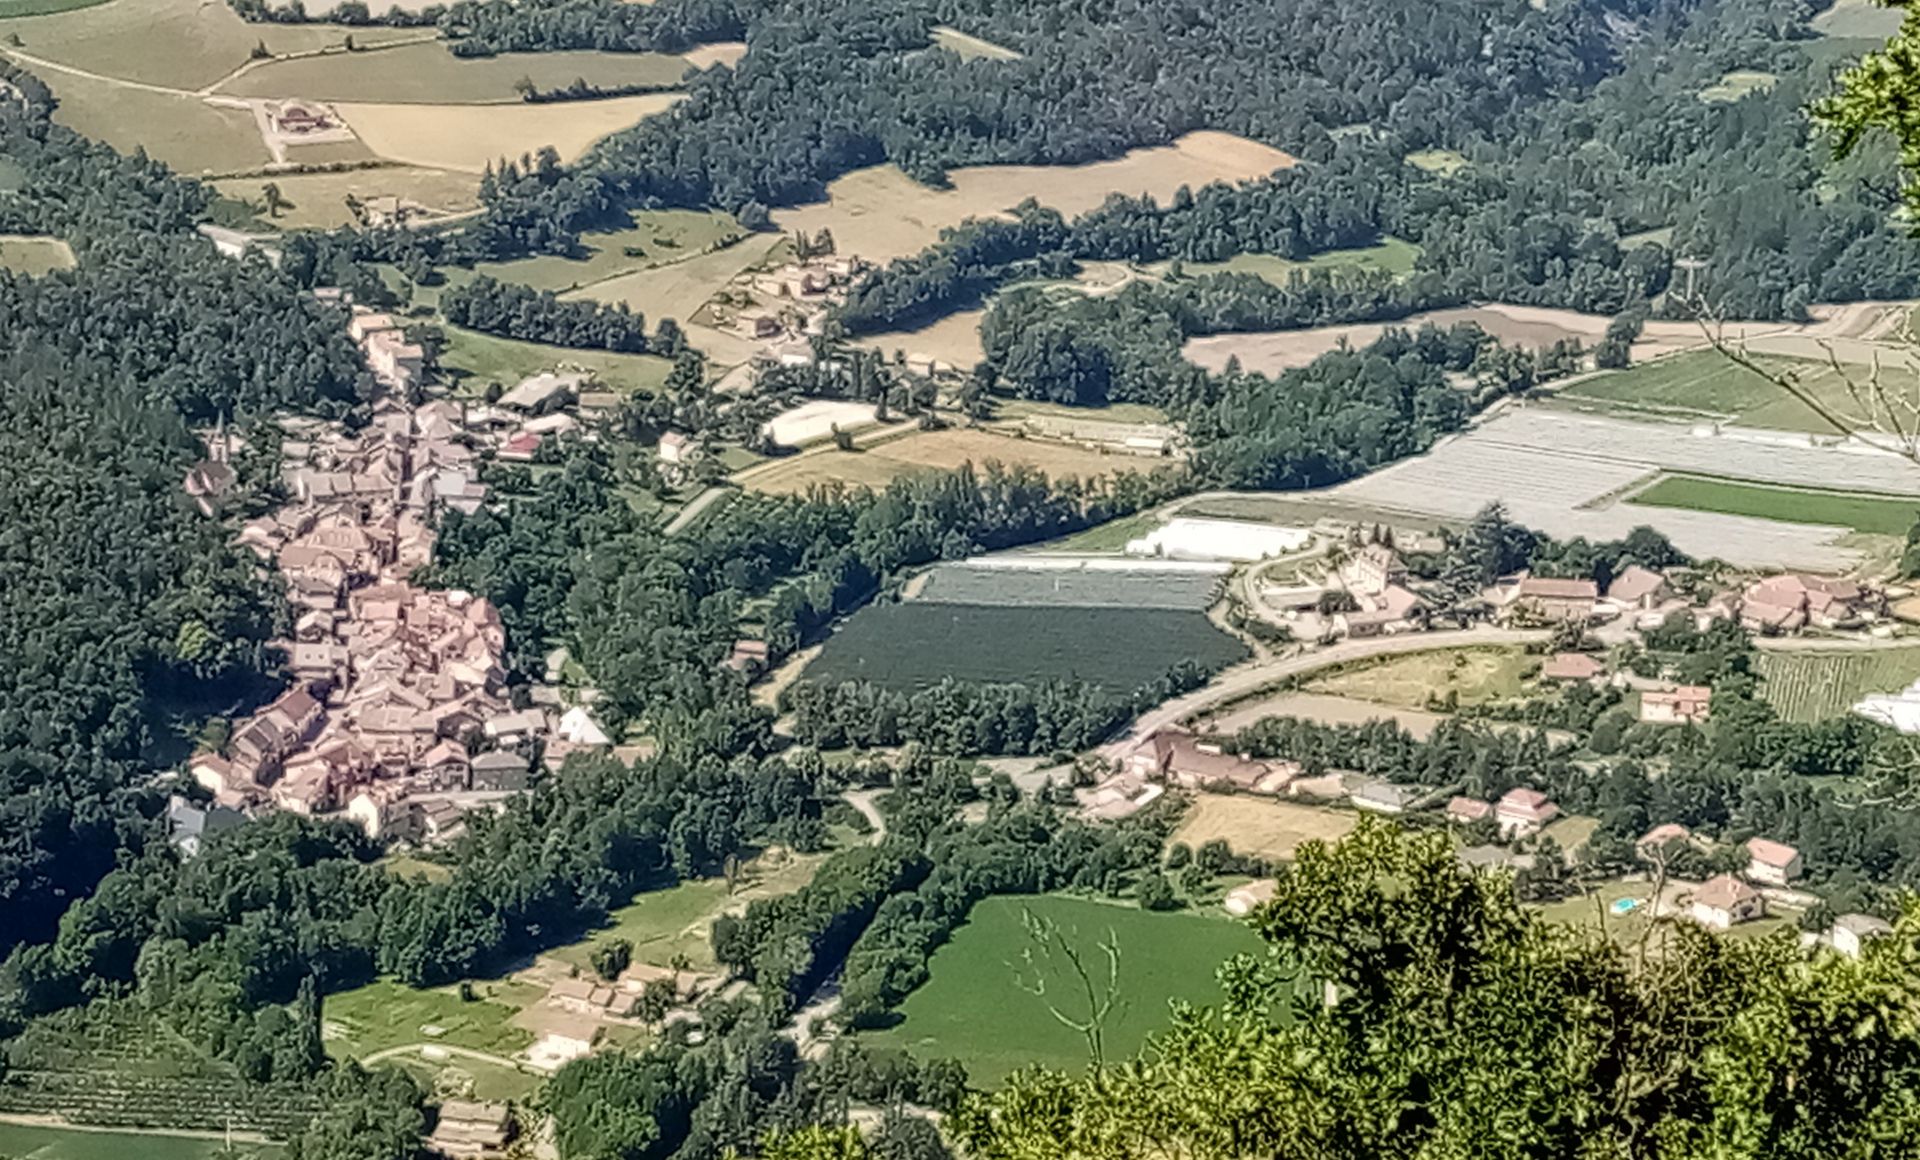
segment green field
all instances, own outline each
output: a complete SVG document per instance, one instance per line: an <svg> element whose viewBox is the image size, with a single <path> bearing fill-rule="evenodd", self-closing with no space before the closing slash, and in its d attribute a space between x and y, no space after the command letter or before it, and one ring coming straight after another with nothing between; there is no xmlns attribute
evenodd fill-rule
<svg viewBox="0 0 1920 1160"><path fill-rule="evenodd" d="M731 216L721 211L659 210L633 213L630 229L582 234L581 242L588 252L582 259L545 255L501 263L480 263L475 270L496 278L556 292L571 290L622 275L701 254L709 248L743 233ZM690 314L698 302L689 304L683 313Z"/></svg>
<svg viewBox="0 0 1920 1160"><path fill-rule="evenodd" d="M1422 252L1421 246L1395 238L1385 238L1380 243L1368 247L1325 251L1303 260L1294 260L1270 254L1238 254L1224 261L1182 263L1183 273L1194 276L1219 273L1241 273L1252 274L1284 287L1299 273L1323 269L1360 269L1384 271L1402 277L1411 273ZM1161 263L1149 268L1153 273L1165 273L1170 264Z"/></svg>
<svg viewBox="0 0 1920 1160"><path fill-rule="evenodd" d="M110 1131L93 1131L0 1123L0 1155L15 1160L124 1160L136 1156L143 1160L209 1160L232 1157L242 1160L265 1160L284 1156L283 1149L268 1145L237 1144L229 1154L220 1140Z"/></svg>
<svg viewBox="0 0 1920 1160"><path fill-rule="evenodd" d="M1214 911L1206 913L1151 913L1127 907L1062 897L992 897L976 905L967 923L931 959L929 981L902 1004L903 1023L885 1031L860 1036L872 1045L904 1048L920 1058L953 1057L963 1061L974 1085L995 1086L1019 1067L1038 1064L1077 1071L1089 1061L1084 1038L1055 1019L1049 1002L1072 1015L1077 995L1062 964L1057 969L1036 951L1023 923L1024 912L1054 923L1104 979L1106 959L1098 947L1111 934L1119 949L1118 985L1122 1003L1106 1023L1107 1055L1114 1060L1137 1051L1150 1033L1167 1026L1169 1001L1218 1002L1215 969L1236 952L1259 953L1264 945L1248 927ZM1038 983L1045 984L1045 998L1028 993ZM1032 950L1039 969L1025 962Z"/></svg>
<svg viewBox="0 0 1920 1160"><path fill-rule="evenodd" d="M1789 721L1810 722L1841 715L1867 693L1896 691L1920 679L1920 646L1906 648L1821 652L1784 652L1761 650L1756 655L1764 697Z"/></svg>
<svg viewBox="0 0 1920 1160"><path fill-rule="evenodd" d="M442 370L457 381L460 389L477 393L492 381L509 388L520 379L564 364L592 370L606 387L626 394L640 388L657 389L663 385L673 363L664 357L565 348L500 338L448 325L443 327L447 342L439 358Z"/></svg>
<svg viewBox="0 0 1920 1160"><path fill-rule="evenodd" d="M1626 408L1735 420L1748 426L1834 435L1834 427L1777 384L1711 350L1681 353L1621 371L1586 378L1558 392L1563 398ZM1857 409L1848 395L1846 381L1828 362L1767 355L1755 359L1771 371L1795 373L1803 389L1824 406L1847 413ZM1896 367L1884 367L1881 373L1884 386L1896 393L1911 391L1920 384L1910 372ZM1864 379L1867 369L1858 367L1856 377Z"/></svg>
<svg viewBox="0 0 1920 1160"><path fill-rule="evenodd" d="M1049 551L1102 553L1123 551L1129 542L1146 536L1163 524L1164 518L1151 513L1139 513L1100 524L1059 540L1051 541L1042 546Z"/></svg>
<svg viewBox="0 0 1920 1160"><path fill-rule="evenodd" d="M509 1022L516 1012L540 998L541 988L512 980L476 982L474 1002L463 1001L454 988L415 989L384 979L356 989L325 996L322 1013L323 1031L329 1053L337 1057L361 1058L378 1051L423 1042L450 1045L507 1056L532 1042L531 1033ZM430 1035L421 1029L431 1026L443 1029L440 1035Z"/></svg>
<svg viewBox="0 0 1920 1160"><path fill-rule="evenodd" d="M1128 692L1159 678L1178 661L1192 661L1211 671L1239 661L1246 655L1242 645L1213 625L1203 612L1123 608L986 606L908 602L876 605L857 614L827 642L820 657L808 668L806 680L821 683L867 680L892 689L922 689L949 677L962 682L1042 682L1052 680L1080 680L1099 684L1116 693Z"/></svg>
<svg viewBox="0 0 1920 1160"><path fill-rule="evenodd" d="M682 57L659 54L570 51L547 53L509 53L491 57L463 58L454 56L443 42L430 40L371 51L332 54L276 61L251 70L220 86L219 92L240 96L270 98L296 96L310 100L381 103L521 103L515 84L524 77L540 89L562 88L579 78L604 89L635 84L663 88L676 85L689 67Z"/></svg>
<svg viewBox="0 0 1920 1160"><path fill-rule="evenodd" d="M1747 516L1786 522L1839 526L1871 534L1904 536L1920 516L1920 497L1901 499L1856 493L1824 492L1744 483L1701 477L1675 475L1665 477L1628 499L1630 504Z"/></svg>

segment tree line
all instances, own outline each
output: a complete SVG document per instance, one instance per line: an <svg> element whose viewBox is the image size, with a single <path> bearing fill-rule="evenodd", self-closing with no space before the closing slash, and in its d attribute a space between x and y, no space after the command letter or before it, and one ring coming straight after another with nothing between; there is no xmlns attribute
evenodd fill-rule
<svg viewBox="0 0 1920 1160"><path fill-rule="evenodd" d="M438 309L448 323L494 335L560 347L604 350L623 353L644 353L650 348L644 318L622 302L611 305L591 300L561 300L555 293L480 275L465 283L448 289L440 296Z"/></svg>

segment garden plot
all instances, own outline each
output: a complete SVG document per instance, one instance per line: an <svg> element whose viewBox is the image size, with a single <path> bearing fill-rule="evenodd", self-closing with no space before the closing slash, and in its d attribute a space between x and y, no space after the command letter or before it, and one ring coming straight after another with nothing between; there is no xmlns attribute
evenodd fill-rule
<svg viewBox="0 0 1920 1160"><path fill-rule="evenodd" d="M1547 408L1517 408L1441 444L1431 452L1315 495L1386 512L1403 512L1464 521L1488 503L1502 502L1516 520L1560 538L1618 539L1640 523L1660 529L1685 551L1749 566L1842 570L1859 564L1863 554L1838 542L1851 530L1706 512L1636 506L1617 502L1640 482L1664 470L1807 487L1843 486L1892 495L1920 495L1920 468L1884 451L1857 445L1819 446L1805 436L1632 421L1574 414Z"/></svg>

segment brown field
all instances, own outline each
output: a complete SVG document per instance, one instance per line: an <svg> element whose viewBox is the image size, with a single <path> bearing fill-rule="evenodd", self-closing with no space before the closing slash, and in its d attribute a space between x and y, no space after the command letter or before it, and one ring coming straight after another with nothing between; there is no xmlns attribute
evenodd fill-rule
<svg viewBox="0 0 1920 1160"><path fill-rule="evenodd" d="M1570 337L1590 347L1604 335L1609 317L1562 310L1495 304L1484 307L1450 309L1417 314L1396 322L1346 325L1287 331L1216 335L1192 339L1183 348L1188 359L1214 372L1222 371L1230 358L1237 357L1243 369L1271 375L1302 366L1339 347L1343 341L1355 349L1372 343L1389 327L1413 329L1428 323L1446 327L1461 322L1474 322L1505 343L1539 348ZM1693 323L1648 321L1641 341L1634 343L1635 362L1700 344L1699 328Z"/></svg>
<svg viewBox="0 0 1920 1160"><path fill-rule="evenodd" d="M426 42L380 50L284 60L262 64L218 86L220 92L249 97L299 97L315 100L372 103L522 103L513 86L523 76L542 89L562 87L579 78L602 87L630 84L674 85L684 74L688 62L676 56L585 51L502 55L485 58L455 58L442 42ZM597 102L578 102L563 106L582 110Z"/></svg>
<svg viewBox="0 0 1920 1160"><path fill-rule="evenodd" d="M738 62L747 52L746 42L716 42L698 46L686 53L683 58L687 66L703 70L717 64L723 64L730 67Z"/></svg>
<svg viewBox="0 0 1920 1160"><path fill-rule="evenodd" d="M1524 677L1540 662L1517 648L1474 647L1407 654L1336 670L1307 682L1306 690L1407 709L1425 710L1430 695L1443 697L1457 693L1461 705L1474 705L1510 698L1520 694Z"/></svg>
<svg viewBox="0 0 1920 1160"><path fill-rule="evenodd" d="M938 46L966 59L1018 60L1022 58L1022 54L1014 50L971 35L950 27L940 26L932 30L931 40Z"/></svg>
<svg viewBox="0 0 1920 1160"><path fill-rule="evenodd" d="M249 24L218 0L111 0L103 4L56 14L7 20L6 32L20 38L19 52L110 78L194 91L211 85L246 64L255 45L262 42L276 55L316 50L341 44L349 33L360 46L432 36L431 30L370 27L349 29L332 25Z"/></svg>
<svg viewBox="0 0 1920 1160"><path fill-rule="evenodd" d="M854 171L829 185L829 202L778 212L774 218L784 231L830 229L843 251L881 262L917 253L936 240L940 231L969 218L999 214L1031 197L1070 216L1098 207L1110 193L1150 194L1164 201L1180 186L1252 179L1295 164L1294 158L1280 150L1225 133L1207 131L1188 134L1169 146L1135 150L1120 159L1077 166L980 166L952 170L950 189L937 190L918 184L892 165Z"/></svg>
<svg viewBox="0 0 1920 1160"><path fill-rule="evenodd" d="M1169 840L1195 848L1212 839L1224 839L1234 852L1276 860L1292 860L1300 846L1309 841L1337 841L1352 832L1358 823L1354 815L1319 807L1252 797L1199 794Z"/></svg>
<svg viewBox="0 0 1920 1160"><path fill-rule="evenodd" d="M662 93L587 102L504 106L338 103L335 108L373 152L390 160L423 167L478 173L501 158L515 158L548 145L555 147L564 161L574 161L599 139L667 108L681 97Z"/></svg>
<svg viewBox="0 0 1920 1160"><path fill-rule="evenodd" d="M60 101L53 119L79 132L128 153L143 146L151 156L188 175L255 170L272 161L250 110L218 107L191 96L175 96L144 89L130 88L48 69L36 70Z"/></svg>
<svg viewBox="0 0 1920 1160"><path fill-rule="evenodd" d="M855 339L855 345L877 351L889 359L895 351L903 351L911 355L925 355L963 369L971 368L984 358L978 326L986 313L983 308L949 315L920 330L882 332Z"/></svg>
<svg viewBox="0 0 1920 1160"><path fill-rule="evenodd" d="M784 238L775 234L749 235L730 247L652 268L617 276L568 293L564 297L589 299L610 304L622 302L651 321L664 316L684 322L741 272L760 263Z"/></svg>
<svg viewBox="0 0 1920 1160"><path fill-rule="evenodd" d="M993 459L1004 464L1033 466L1056 478L1072 475L1084 478L1161 465L1164 461L1122 456L1110 456L1072 446L1002 436L979 430L952 428L930 432L919 432L860 451L823 450L779 461L741 481L747 488L777 494L798 494L815 485L838 482L879 488L899 476L932 469L954 469L968 462L980 466Z"/></svg>
<svg viewBox="0 0 1920 1160"><path fill-rule="evenodd" d="M267 179L275 182L290 205L272 222L283 229L334 228L350 224L354 221L344 202L348 194L364 199L392 195L444 212L457 213L477 208L477 180L471 175L407 166L383 166L332 173L292 174L230 179L213 183L221 195L253 205L259 218L266 220L262 186Z"/></svg>
<svg viewBox="0 0 1920 1160"><path fill-rule="evenodd" d="M58 238L35 236L0 235L0 268L31 276L37 276L56 270L74 268L75 258L68 243Z"/></svg>

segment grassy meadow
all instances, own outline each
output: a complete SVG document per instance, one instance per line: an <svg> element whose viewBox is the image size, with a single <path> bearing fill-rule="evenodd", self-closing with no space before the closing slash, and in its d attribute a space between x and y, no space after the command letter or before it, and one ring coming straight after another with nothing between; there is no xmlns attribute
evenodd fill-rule
<svg viewBox="0 0 1920 1160"><path fill-rule="evenodd" d="M1558 392L1563 398L1630 409L1731 420L1746 426L1831 435L1834 428L1772 381L1725 358L1717 352L1708 350L1677 354L1620 371L1588 377ZM1774 373L1794 373L1805 391L1826 406L1848 412L1856 409L1848 393L1846 379L1827 362L1763 354L1756 359ZM1910 391L1920 384L1909 370L1889 365L1881 370L1882 382L1894 393ZM1865 368L1855 368L1856 377L1865 378Z"/></svg>
<svg viewBox="0 0 1920 1160"><path fill-rule="evenodd" d="M565 87L578 78L601 88L630 85L675 86L688 68L684 58L660 54L577 51L545 53L508 53L486 58L460 58L449 52L444 42L429 40L372 51L332 54L275 61L250 69L218 87L221 93L247 97L278 98L298 95L309 100L441 104L480 103L521 104L515 85L523 77L542 90Z"/></svg>
<svg viewBox="0 0 1920 1160"><path fill-rule="evenodd" d="M563 365L591 369L607 389L622 393L662 387L671 369L671 361L661 356L564 348L497 337L448 325L442 327L447 341L440 357L441 367L464 392L478 394L492 381L509 388L521 379Z"/></svg>
<svg viewBox="0 0 1920 1160"><path fill-rule="evenodd" d="M1416 710L1427 708L1429 696L1457 695L1461 706L1477 705L1518 696L1527 673L1538 666L1538 659L1517 648L1464 648L1407 654L1338 668L1314 678L1303 687L1309 691Z"/></svg>
<svg viewBox="0 0 1920 1160"><path fill-rule="evenodd" d="M1871 534L1904 536L1920 517L1920 497L1905 499L1857 493L1814 491L1693 476L1670 475L1628 498L1630 504L1747 516L1786 522L1837 526Z"/></svg>
<svg viewBox="0 0 1920 1160"><path fill-rule="evenodd" d="M512 980L474 982L475 1001L463 1001L455 988L416 989L385 979L348 991L328 995L323 1000L321 1018L327 1052L337 1058L361 1058L385 1050L425 1042L508 1056L532 1043L532 1033L511 1023L514 1015L543 996L543 988ZM444 1033L430 1037L425 1027L439 1027Z"/></svg>
<svg viewBox="0 0 1920 1160"><path fill-rule="evenodd" d="M1327 251L1303 260L1294 260L1270 254L1238 254L1222 262L1183 262L1182 269L1189 277L1217 273L1243 273L1252 274L1284 287L1298 274L1325 269L1380 270L1402 278L1410 274L1423 250L1417 244L1394 238L1385 238L1374 246ZM1165 274L1171 263L1158 263L1149 268L1150 272Z"/></svg>
<svg viewBox="0 0 1920 1160"><path fill-rule="evenodd" d="M978 429L951 428L915 433L852 452L829 449L773 461L738 481L753 490L778 494L801 494L816 486L838 484L879 488L902 476L929 470L950 470L969 463L978 468L991 461L1033 467L1056 479L1071 476L1086 478L1167 466L1166 460L1101 452L1066 443L1012 437Z"/></svg>
<svg viewBox="0 0 1920 1160"><path fill-rule="evenodd" d="M1236 854L1291 861L1302 844L1311 841L1336 842L1351 833L1357 826L1357 815L1321 807L1241 795L1198 794L1169 839L1196 848L1210 840L1223 839Z"/></svg>
<svg viewBox="0 0 1920 1160"><path fill-rule="evenodd" d="M1264 946L1250 928L1217 912L1151 913L1124 906L1056 896L987 898L975 907L967 923L931 958L929 982L904 1001L900 1025L860 1037L874 1046L902 1048L921 1058L954 1057L964 1063L975 1086L997 1087L1015 1069L1036 1064L1078 1072L1089 1060L1083 1036L1061 1024L1048 1007L1056 1003L1065 1014L1084 1014L1084 1002L1058 958L1045 957L1028 936L1024 914L1052 923L1104 979L1105 957L1099 947L1110 935L1119 949L1118 986L1121 1002L1106 1023L1106 1053L1116 1059L1138 1050L1152 1032L1166 1027L1170 1002L1176 999L1205 1004L1220 1000L1214 971L1236 953L1259 953ZM1044 984L1045 997L1029 993Z"/></svg>
<svg viewBox="0 0 1920 1160"><path fill-rule="evenodd" d="M0 268L31 276L38 276L55 270L70 269L75 265L75 258L67 242L58 238L0 235Z"/></svg>

